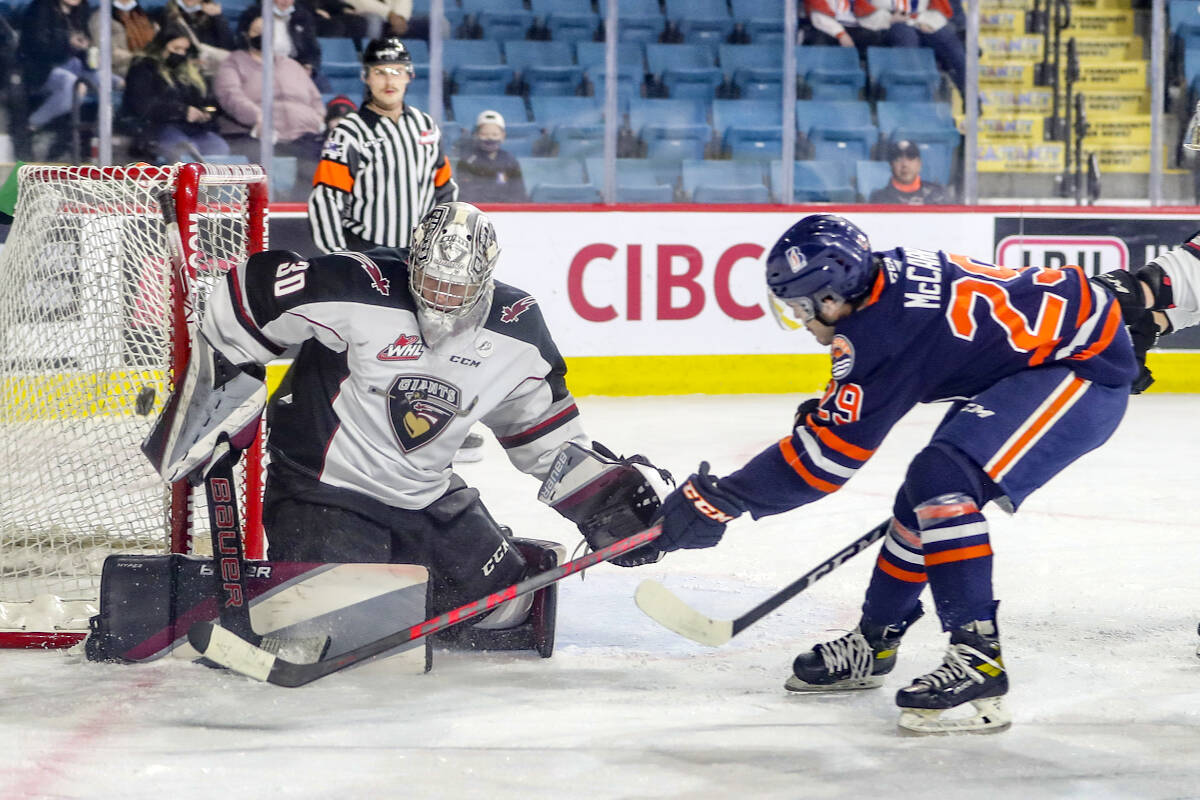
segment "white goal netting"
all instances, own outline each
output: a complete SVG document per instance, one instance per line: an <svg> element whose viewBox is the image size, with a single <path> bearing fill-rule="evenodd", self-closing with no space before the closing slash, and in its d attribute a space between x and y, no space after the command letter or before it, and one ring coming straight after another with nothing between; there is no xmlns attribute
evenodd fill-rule
<svg viewBox="0 0 1200 800"><path fill-rule="evenodd" d="M217 277L265 244L265 195L260 167L177 165L173 167L79 168L28 166L21 168L16 218L0 256L0 631L86 630L88 616L94 615L102 560L114 552L159 553L189 548L181 530L208 534L203 509L187 518L188 495L163 483L138 449L167 398L180 351L186 348L186 304L199 309ZM164 216L164 200L177 207L189 275L181 281L173 265Z"/></svg>

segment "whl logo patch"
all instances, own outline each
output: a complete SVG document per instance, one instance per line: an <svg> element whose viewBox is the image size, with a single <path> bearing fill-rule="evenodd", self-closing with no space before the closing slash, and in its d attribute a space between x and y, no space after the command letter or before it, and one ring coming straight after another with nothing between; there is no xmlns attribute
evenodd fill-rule
<svg viewBox="0 0 1200 800"><path fill-rule="evenodd" d="M395 341L384 348L377 354L377 359L383 361L399 361L420 359L424 351L424 343L420 336L401 333Z"/></svg>
<svg viewBox="0 0 1200 800"><path fill-rule="evenodd" d="M460 390L452 384L427 376L401 375L394 380L387 394L392 427L402 450L407 453L422 447L437 437L460 411Z"/></svg>

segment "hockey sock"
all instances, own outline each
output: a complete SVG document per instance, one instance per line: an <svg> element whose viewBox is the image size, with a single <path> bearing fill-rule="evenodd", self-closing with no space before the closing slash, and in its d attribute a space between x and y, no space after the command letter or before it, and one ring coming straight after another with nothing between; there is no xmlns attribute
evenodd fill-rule
<svg viewBox="0 0 1200 800"><path fill-rule="evenodd" d="M994 606L992 592L992 557L987 522L974 499L963 493L948 493L933 498L917 506L915 510L921 530L920 535L928 580L943 629L949 631L973 621L990 619Z"/></svg>
<svg viewBox="0 0 1200 800"><path fill-rule="evenodd" d="M920 534L893 517L875 565L863 605L863 615L882 626L901 622L917 604L919 596L927 582Z"/></svg>

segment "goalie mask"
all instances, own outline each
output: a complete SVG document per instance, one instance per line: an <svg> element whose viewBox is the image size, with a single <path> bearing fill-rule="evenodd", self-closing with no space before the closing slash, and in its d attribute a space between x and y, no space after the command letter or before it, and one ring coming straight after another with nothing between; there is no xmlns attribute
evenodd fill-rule
<svg viewBox="0 0 1200 800"><path fill-rule="evenodd" d="M492 224L487 216L473 205L460 201L436 206L421 220L414 232L409 261L409 286L415 302L422 331L428 344L436 349L440 343L464 333L473 333L485 320L490 308L493 285L492 276L500 252Z"/></svg>

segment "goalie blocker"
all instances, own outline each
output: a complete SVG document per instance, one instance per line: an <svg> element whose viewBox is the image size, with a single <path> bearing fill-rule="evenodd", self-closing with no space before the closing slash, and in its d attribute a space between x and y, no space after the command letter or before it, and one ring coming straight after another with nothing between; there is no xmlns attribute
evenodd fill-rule
<svg viewBox="0 0 1200 800"><path fill-rule="evenodd" d="M617 456L602 444L594 441L592 451L571 441L561 446L538 495L539 499L576 524L591 550L596 551L651 526L661 506L661 498L673 483L670 473L653 465L646 457L639 454L629 457ZM611 563L624 567L633 567L657 562L665 553L652 542L611 559Z"/></svg>

